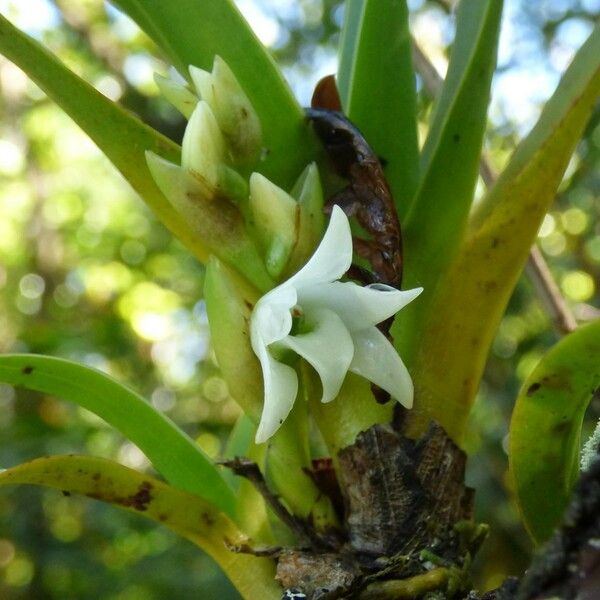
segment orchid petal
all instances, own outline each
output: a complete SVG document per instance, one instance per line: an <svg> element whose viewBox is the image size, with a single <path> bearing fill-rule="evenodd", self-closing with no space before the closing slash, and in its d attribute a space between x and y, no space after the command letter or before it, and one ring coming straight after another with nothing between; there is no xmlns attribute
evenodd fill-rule
<svg viewBox="0 0 600 600"><path fill-rule="evenodd" d="M413 401L413 384L409 373L393 346L381 332L375 327L352 332L352 337L354 348L354 356L349 370L369 380L386 391L406 408L411 408Z"/></svg>
<svg viewBox="0 0 600 600"><path fill-rule="evenodd" d="M279 344L291 349L310 363L317 372L321 380L323 389L322 403L330 402L337 396L353 358L353 344L351 336L340 317L334 312L325 309L315 311L309 315L314 328L311 332L294 336L288 336Z"/></svg>
<svg viewBox="0 0 600 600"><path fill-rule="evenodd" d="M351 265L352 257L352 240L349 222L342 209L335 205L333 209L328 227L321 242L313 255L303 268L285 283L296 286L303 286L334 281L344 275Z"/></svg>
<svg viewBox="0 0 600 600"><path fill-rule="evenodd" d="M261 298L255 307L251 317L251 339L255 354L260 352L256 349L262 345L266 346L282 339L288 335L292 326L291 310L297 302L297 294L295 288L288 286L279 286Z"/></svg>
<svg viewBox="0 0 600 600"><path fill-rule="evenodd" d="M317 307L330 309L340 315L347 327L352 331L373 326L391 317L420 294L423 288L416 288L409 290L401 291L389 286L381 284L375 284L371 286L362 287L352 282L335 282L304 287L299 290L298 301L305 311L309 311Z"/></svg>
<svg viewBox="0 0 600 600"><path fill-rule="evenodd" d="M296 398L298 387L298 379L294 369L276 360L271 356L266 347L262 345L257 353L262 368L264 383L264 403L263 410L255 439L256 443L262 443L268 440L282 424L289 414Z"/></svg>

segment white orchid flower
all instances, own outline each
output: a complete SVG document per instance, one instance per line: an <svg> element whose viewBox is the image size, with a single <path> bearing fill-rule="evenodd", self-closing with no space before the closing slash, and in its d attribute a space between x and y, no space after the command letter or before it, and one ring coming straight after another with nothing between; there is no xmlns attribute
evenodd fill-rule
<svg viewBox="0 0 600 600"><path fill-rule="evenodd" d="M422 287L402 292L388 285L376 284L363 287L351 282L338 281L350 267L352 258L352 240L348 218L338 206L334 206L329 225L319 246L305 266L291 278L269 292L257 302L252 312L250 326L252 347L261 364L264 382L264 406L255 441L261 443L269 439L286 419L297 396L298 384L296 370L277 359L288 349L302 357L318 372L323 388L322 402L329 402L337 396L348 370L376 384L407 408L412 408L413 387L410 375L393 346L375 325L392 316L421 293Z"/></svg>

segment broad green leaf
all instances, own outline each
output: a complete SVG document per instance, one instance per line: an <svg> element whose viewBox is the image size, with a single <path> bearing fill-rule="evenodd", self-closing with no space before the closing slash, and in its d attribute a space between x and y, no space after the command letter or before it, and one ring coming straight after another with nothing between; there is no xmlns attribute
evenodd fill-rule
<svg viewBox="0 0 600 600"><path fill-rule="evenodd" d="M405 214L417 188L419 168L419 154L417 138L415 77L411 57L411 44L408 26L408 11L405 0L350 0L346 5L346 15L342 37L341 54L338 76L344 110L351 120L356 124L375 151L385 161L385 173L401 216Z"/></svg>
<svg viewBox="0 0 600 600"><path fill-rule="evenodd" d="M347 107L349 102L353 84L352 79L354 71L354 65L360 32L365 6L364 0L346 0L344 7L344 21L341 33L338 64L338 72L336 77L336 81L341 101L343 107Z"/></svg>
<svg viewBox="0 0 600 600"><path fill-rule="evenodd" d="M162 49L184 77L189 77L188 66L192 65L210 72L215 54L219 55L229 66L250 100L260 119L264 138L265 160L259 164L258 171L287 190L302 170L314 158L316 143L309 129L303 125L303 113L281 73L268 53L258 40L231 0L113 0L114 4L135 20L138 24Z"/></svg>
<svg viewBox="0 0 600 600"><path fill-rule="evenodd" d="M230 519L211 504L192 494L180 490L109 460L82 456L58 456L38 459L4 471L0 472L0 485L30 484L50 487L69 493L77 493L118 506L146 517L163 525L197 545L216 561L245 599L252 600L256 598L278 600L282 591L274 580L275 572L274 562L270 559L234 552L229 548L252 544L252 540L242 533Z"/></svg>
<svg viewBox="0 0 600 600"><path fill-rule="evenodd" d="M180 148L170 140L148 126L105 97L67 68L36 41L21 32L0 14L0 53L19 67L84 130L112 162L158 217L200 261L206 261L209 251L185 221L175 210L159 190L149 172L144 155L145 151L151 151L164 158L179 163L180 159Z"/></svg>
<svg viewBox="0 0 600 600"><path fill-rule="evenodd" d="M102 418L139 447L151 461L158 472L174 486L202 497L230 515L234 514L234 496L219 471L197 445L173 423L143 398L103 373L89 367L61 359L37 355L0 355L0 381L19 387L54 395L77 404Z"/></svg>
<svg viewBox="0 0 600 600"><path fill-rule="evenodd" d="M454 439L460 441L496 329L525 262L541 222L554 197L570 158L600 95L600 29L596 29L576 55L533 130L517 148L506 169L488 193L474 219L462 248L449 267L427 311L427 317L418 333L418 349L411 371L415 385L416 408L410 414L416 432L424 430L429 417L437 419ZM399 336L417 335L417 331L404 329Z"/></svg>
<svg viewBox="0 0 600 600"><path fill-rule="evenodd" d="M580 434L585 412L595 392L600 390L600 320L574 331L564 338L549 351L525 382L518 396L511 420L509 460L515 495L524 522L532 538L539 543L546 541L558 525L568 502L579 471Z"/></svg>
<svg viewBox="0 0 600 600"><path fill-rule="evenodd" d="M463 239L477 181L481 149L486 125L491 81L496 61L498 37L502 8L502 0L461 0L457 17L457 29L446 80L433 112L431 127L423 150L421 163L422 175L417 194L403 223L403 239L406 259L405 280L406 287L423 286L424 290L421 298L401 313L402 332L401 355L410 363L423 322L427 318L427 309L440 279Z"/></svg>

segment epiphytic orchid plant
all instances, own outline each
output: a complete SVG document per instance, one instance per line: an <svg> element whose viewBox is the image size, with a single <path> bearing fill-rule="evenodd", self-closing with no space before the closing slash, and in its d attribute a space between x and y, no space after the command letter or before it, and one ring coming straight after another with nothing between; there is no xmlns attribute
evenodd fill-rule
<svg viewBox="0 0 600 600"><path fill-rule="evenodd" d="M600 94L600 32L596 29L578 52L533 130L517 147L503 172L496 179L483 169L488 189L476 207L472 205L480 171L490 85L495 65L502 1L463 0L458 7L456 37L445 82L441 81L409 36L407 4L393 0L347 0L337 79L340 101L318 103L319 119L307 119L276 66L229 0L120 0L114 3L140 25L186 79L156 78L163 95L189 119L181 148L94 90L37 43L0 17L0 52L20 67L88 133L168 228L206 268L205 294L213 348L225 381L244 414L231 435L223 465L215 465L186 435L141 397L99 372L67 361L36 355L0 356L0 381L56 395L93 411L128 437L148 456L164 482L112 462L84 456L56 456L9 468L0 474L0 484L34 483L99 498L154 519L189 539L213 557L245 598L416 598L430 592L458 599L469 590L468 566L484 531L472 522L472 496L464 486L464 454L459 450L493 335L567 165ZM546 541L558 524L577 478L579 433L585 409L600 381L600 327L598 321L568 334L535 369L518 398L511 425L511 471L524 522L536 542ZM418 147L414 59L428 93L438 95L422 149ZM316 469L311 441L317 436L328 456Z"/></svg>

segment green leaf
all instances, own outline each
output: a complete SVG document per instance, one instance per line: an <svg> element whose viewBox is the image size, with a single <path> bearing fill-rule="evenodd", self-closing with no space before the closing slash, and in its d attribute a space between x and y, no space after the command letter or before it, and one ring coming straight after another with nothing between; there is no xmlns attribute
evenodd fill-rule
<svg viewBox="0 0 600 600"><path fill-rule="evenodd" d="M434 108L430 130L423 150L421 162L422 176L417 194L403 224L403 239L406 256L411 258L406 263L405 283L407 287L424 286L424 291L421 298L402 312L403 321L416 320L410 327L419 330L428 303L440 278L463 239L477 181L481 149L486 125L491 81L496 62L497 46L502 7L502 0L462 0L457 16L457 29L445 83Z"/></svg>
<svg viewBox="0 0 600 600"><path fill-rule="evenodd" d="M118 430L142 450L161 474L174 486L202 497L230 515L234 514L234 495L219 471L196 444L166 417L140 396L106 375L92 368L65 360L45 356L25 355L0 355L0 381L16 386L58 396L75 403L99 416Z"/></svg>
<svg viewBox="0 0 600 600"><path fill-rule="evenodd" d="M203 262L207 260L208 250L185 221L170 204L157 187L146 165L144 153L149 150L168 160L180 163L180 147L148 126L105 97L67 68L37 42L14 27L0 14L0 52L19 67L88 134L167 227Z"/></svg>
<svg viewBox="0 0 600 600"><path fill-rule="evenodd" d="M518 396L511 420L509 460L515 495L526 528L534 540L539 543L546 541L560 522L579 472L580 433L585 412L595 392L600 389L600 320L577 330L564 338L549 351L525 382Z"/></svg>
<svg viewBox="0 0 600 600"><path fill-rule="evenodd" d="M4 471L0 472L0 485L29 484L46 486L70 493L77 493L118 506L164 525L179 535L191 541L211 556L220 566L244 598L251 600L259 598L276 600L281 596L281 590L274 580L275 572L274 562L270 559L232 552L228 547L247 545L252 542L236 526L230 519L211 504L202 499L109 460L82 456L59 456L38 459Z"/></svg>
<svg viewBox="0 0 600 600"><path fill-rule="evenodd" d="M408 25L408 11L405 0L350 0L346 5L346 16L343 30L338 78L343 106L350 119L356 124L375 151L386 163L385 172L400 215L405 214L417 188L419 168L419 155L417 135L415 78L411 57L411 44Z"/></svg>
<svg viewBox="0 0 600 600"><path fill-rule="evenodd" d="M555 193L577 143L596 106L600 91L600 27L597 26L578 52L562 78L558 87L546 105L535 127L519 145L501 175L477 208L471 224L471 231L479 230L481 236L504 232L516 217L523 220L527 240L532 239L537 231L540 219L540 213L544 214ZM511 227L511 235L518 233Z"/></svg>
<svg viewBox="0 0 600 600"><path fill-rule="evenodd" d="M415 386L415 409L409 415L416 433L424 429L430 416L439 421L456 441L460 441L496 329L525 262L542 220L552 201L571 156L600 95L600 29L596 29L577 54L545 108L536 126L516 150L506 169L488 193L474 219L462 248L449 267L427 311L421 329L401 330L400 336L415 336L410 343L417 347L417 355L413 360L411 372Z"/></svg>
<svg viewBox="0 0 600 600"><path fill-rule="evenodd" d="M219 55L229 66L250 100L260 119L266 148L265 159L259 166L260 172L287 190L301 171L315 157L316 142L308 127L303 126L303 114L283 76L266 50L260 43L231 0L114 0L114 4L136 21L167 55L184 77L189 77L188 65L211 71L214 55Z"/></svg>
<svg viewBox="0 0 600 600"><path fill-rule="evenodd" d="M354 71L353 67L357 50L365 7L366 7L364 0L346 0L344 7L344 22L342 27L339 51L338 70L336 81L341 101L343 107L347 107L350 99L353 84L352 79Z"/></svg>

